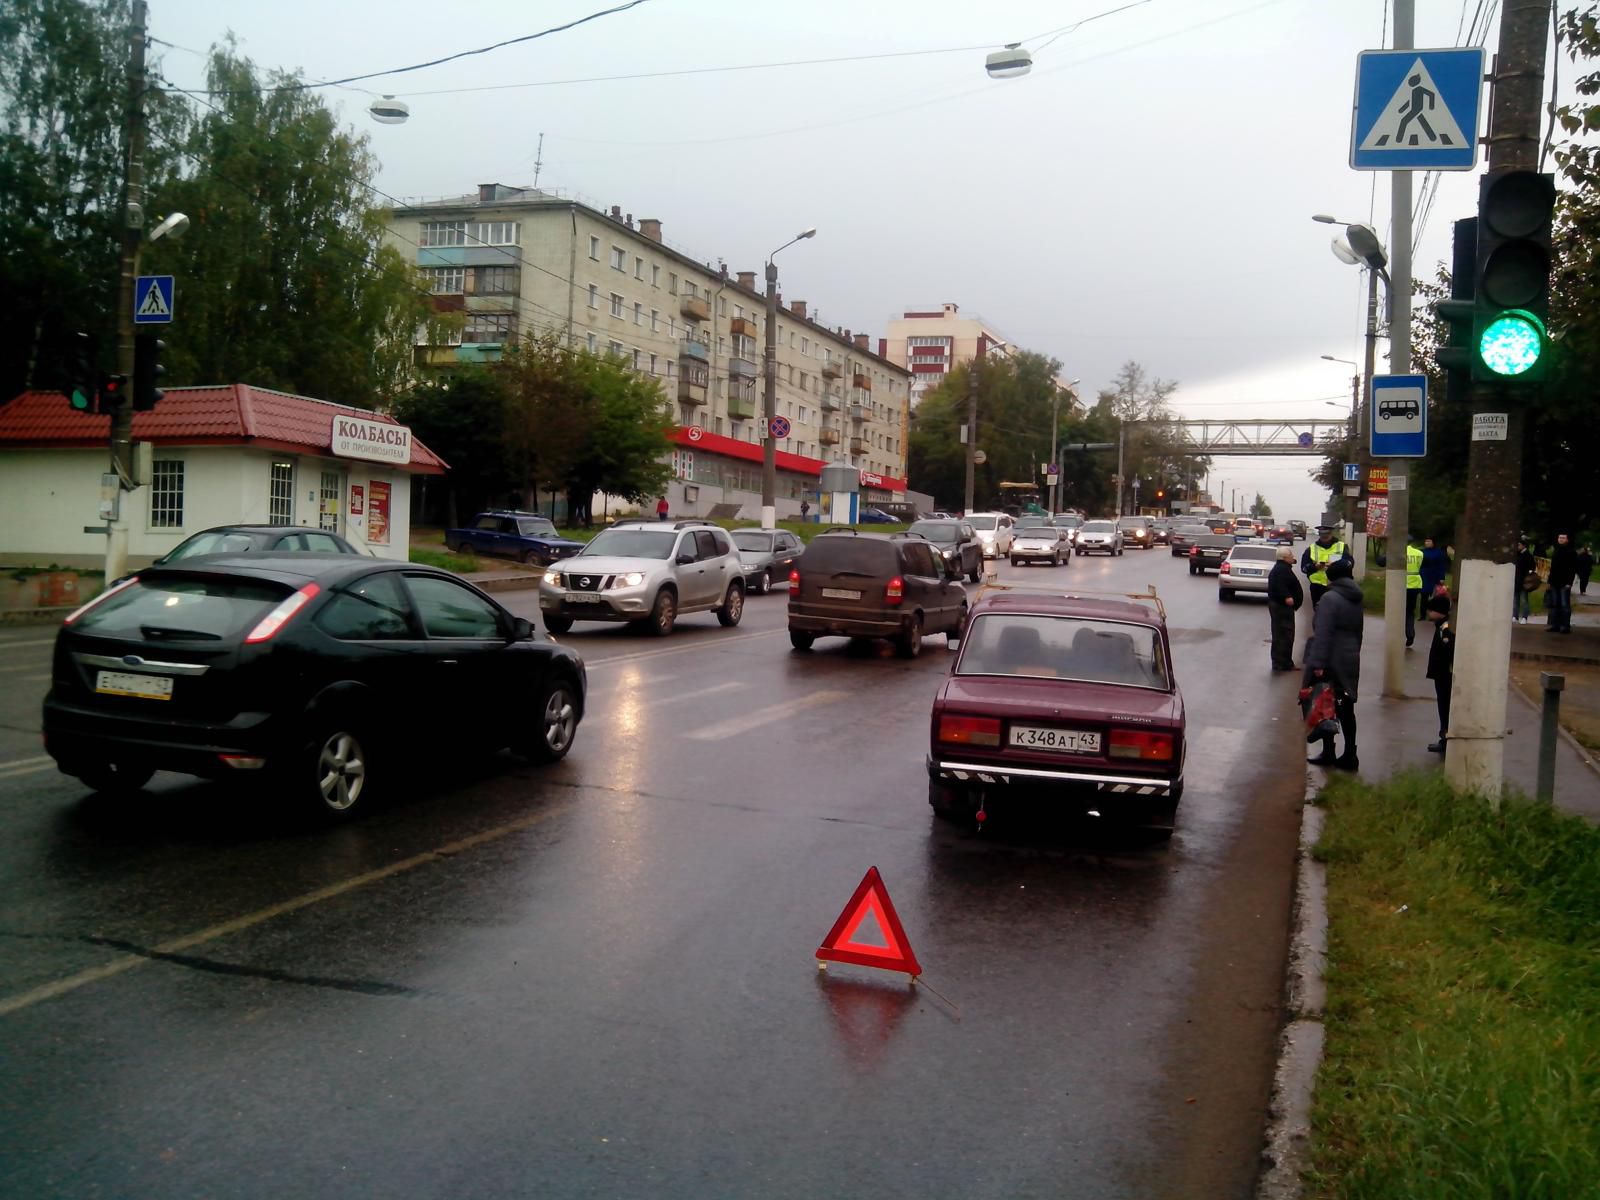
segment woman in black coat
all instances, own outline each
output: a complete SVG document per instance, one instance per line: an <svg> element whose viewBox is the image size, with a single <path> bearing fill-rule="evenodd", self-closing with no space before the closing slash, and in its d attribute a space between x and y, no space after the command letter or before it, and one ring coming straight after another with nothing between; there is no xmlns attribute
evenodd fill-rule
<svg viewBox="0 0 1600 1200"><path fill-rule="evenodd" d="M1304 592L1294 570L1294 554L1292 548L1281 547L1278 552L1277 560L1267 580L1267 596L1270 625L1272 671L1288 671L1294 669L1293 656L1296 616L1304 604Z"/></svg>
<svg viewBox="0 0 1600 1200"><path fill-rule="evenodd" d="M1333 735L1324 737L1322 753L1310 762L1350 770L1358 769L1354 707L1358 697L1364 617L1362 592L1352 577L1352 567L1347 561L1337 560L1327 567L1329 585L1315 611L1314 632L1305 654L1305 679L1308 684L1327 683L1335 689L1338 719L1344 740L1343 752L1335 758Z"/></svg>

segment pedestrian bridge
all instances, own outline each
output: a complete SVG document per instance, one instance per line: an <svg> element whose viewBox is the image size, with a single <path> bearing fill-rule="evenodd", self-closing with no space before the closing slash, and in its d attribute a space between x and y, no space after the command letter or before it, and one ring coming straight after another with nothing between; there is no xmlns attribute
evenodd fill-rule
<svg viewBox="0 0 1600 1200"><path fill-rule="evenodd" d="M1345 443L1350 434L1348 419L1249 419L1241 420L1180 418L1157 423L1175 433L1178 448L1196 455L1269 456L1294 455L1324 457L1330 442Z"/></svg>

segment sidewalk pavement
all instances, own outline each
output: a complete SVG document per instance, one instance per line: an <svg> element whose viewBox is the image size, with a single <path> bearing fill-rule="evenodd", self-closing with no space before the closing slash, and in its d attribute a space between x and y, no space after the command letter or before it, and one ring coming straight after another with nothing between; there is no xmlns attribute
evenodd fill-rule
<svg viewBox="0 0 1600 1200"><path fill-rule="evenodd" d="M1434 630L1419 622L1414 649L1406 652L1404 699L1382 697L1384 619L1369 613L1365 619L1362 660L1361 699L1357 706L1360 777L1374 781L1408 768L1442 769L1443 758L1425 749L1437 737L1438 721L1432 681L1426 678L1427 651ZM1532 797L1536 791L1541 712L1512 686L1507 699L1507 736L1503 745L1504 777L1508 785ZM1600 823L1600 764L1564 731L1556 747L1555 805L1560 808ZM1572 662L1591 654L1600 663L1600 606L1597 602L1592 613L1575 613L1572 635L1546 634L1542 618L1513 630L1513 657L1537 653L1559 661L1565 653ZM1584 683L1585 689L1600 692L1600 684Z"/></svg>

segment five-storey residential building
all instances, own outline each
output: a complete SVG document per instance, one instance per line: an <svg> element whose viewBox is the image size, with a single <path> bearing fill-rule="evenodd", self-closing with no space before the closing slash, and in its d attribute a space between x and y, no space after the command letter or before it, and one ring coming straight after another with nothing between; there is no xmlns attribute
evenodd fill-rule
<svg viewBox="0 0 1600 1200"><path fill-rule="evenodd" d="M403 206L393 212L388 239L426 274L438 307L465 313L459 344L418 346L419 363L438 367L497 359L504 347L529 333L556 332L577 347L619 355L637 371L657 379L676 409L673 511L708 513L715 502L758 509L763 465L758 425L762 412L766 303L753 272L728 273L663 242L661 222L601 208L548 191L486 184L475 195ZM870 349L869 335L825 327L812 318L804 301L780 306L777 333L777 412L791 427L778 452L780 515L792 515L815 488L822 465L843 462L861 469L865 502L892 502L904 492L911 374Z"/></svg>

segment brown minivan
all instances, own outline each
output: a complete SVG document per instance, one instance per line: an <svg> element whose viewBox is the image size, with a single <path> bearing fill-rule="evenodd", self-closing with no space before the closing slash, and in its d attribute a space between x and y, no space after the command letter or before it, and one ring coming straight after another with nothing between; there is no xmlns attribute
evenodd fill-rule
<svg viewBox="0 0 1600 1200"><path fill-rule="evenodd" d="M967 613L967 598L955 564L947 565L932 544L918 535L865 533L844 529L821 534L809 544L791 573L787 623L792 647L808 651L818 636L891 639L902 657L918 656L925 634L944 632L952 641L958 638Z"/></svg>

